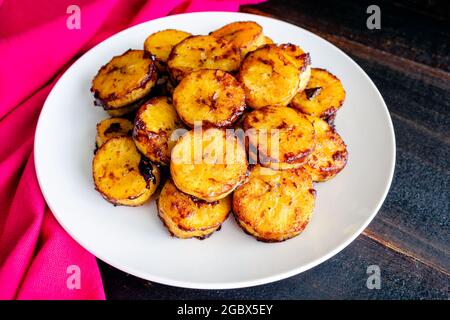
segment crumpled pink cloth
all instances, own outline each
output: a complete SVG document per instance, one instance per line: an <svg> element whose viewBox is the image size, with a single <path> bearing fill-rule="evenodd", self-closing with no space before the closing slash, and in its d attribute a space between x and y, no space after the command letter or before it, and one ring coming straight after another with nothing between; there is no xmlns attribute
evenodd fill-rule
<svg viewBox="0 0 450 320"><path fill-rule="evenodd" d="M71 0L37 1L33 0L0 0L0 194L0 299L104 299L105 295L100 274L95 257L83 249L62 229L45 203L37 181L33 158L33 147L34 133L38 117L44 101L58 78L73 61L91 47L111 35L131 25L175 13L201 11L237 11L240 4L257 3L262 0L231 0L227 1L201 0L184 1L180 0L75 0L81 11L81 30L68 30L66 20L70 15L66 9L75 2ZM70 266L77 266L80 271L78 280L73 280L79 273Z"/></svg>

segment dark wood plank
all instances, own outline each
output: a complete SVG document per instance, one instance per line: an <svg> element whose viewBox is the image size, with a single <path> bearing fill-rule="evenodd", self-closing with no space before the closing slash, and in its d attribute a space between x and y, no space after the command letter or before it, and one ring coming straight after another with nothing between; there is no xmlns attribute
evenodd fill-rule
<svg viewBox="0 0 450 320"><path fill-rule="evenodd" d="M436 20L448 20L450 17L450 5L448 1L440 0L436 1L436 0L429 1L417 0L403 0L399 1L392 1L394 5L404 9L405 10L412 11L424 15L428 16Z"/></svg>
<svg viewBox="0 0 450 320"><path fill-rule="evenodd" d="M447 71L450 71L450 58L448 54L450 50L450 20L444 18L449 11L449 1L434 1L418 7L412 6L409 1L376 1L381 9L381 30L368 30L366 26L367 14L365 9L374 2L366 0L359 1L343 0L317 0L313 1L301 0L277 0L264 3L254 6L246 6L241 10L246 12L267 14L311 30L317 30L330 35L346 38L364 45L384 51L388 53ZM442 12L441 19L435 19L436 14Z"/></svg>
<svg viewBox="0 0 450 320"><path fill-rule="evenodd" d="M448 291L450 281L449 277L421 263L417 262L366 237L360 237L336 256L324 263L302 274L270 284L255 287L231 290L195 290L171 287L142 280L135 277L121 272L103 263L100 264L108 299L254 299L418 299L446 299L450 298ZM379 266L381 271L381 289L369 290L366 285L367 277L367 267L374 264Z"/></svg>
<svg viewBox="0 0 450 320"><path fill-rule="evenodd" d="M329 40L345 51L360 64L373 80L382 94L390 110L396 132L397 148L397 164L394 181L387 199L379 214L366 232L367 236L408 256L446 274L450 274L450 254L448 246L450 242L449 224L450 204L450 141L450 73L376 49L367 46L344 37L340 37L317 31L317 25L313 31Z"/></svg>
<svg viewBox="0 0 450 320"><path fill-rule="evenodd" d="M367 230L367 234L381 242L393 247L417 260L450 275L450 232L449 220L450 210L450 131L450 92L426 82L411 78L408 74L398 72L374 62L356 58L357 62L366 70L382 93L390 110L396 134L397 152L397 160L394 180L389 194L381 210Z"/></svg>
<svg viewBox="0 0 450 320"><path fill-rule="evenodd" d="M450 80L444 79L427 74L427 79L419 78L407 71L401 71L391 67L382 60L374 60L362 58L349 53L352 58L365 70L377 86L386 102L390 112L397 116L397 120L402 119L409 120L415 123L410 129L427 131L428 135L435 137L443 143L443 147L448 147L450 139ZM426 145L420 140L415 140L418 147L422 150Z"/></svg>

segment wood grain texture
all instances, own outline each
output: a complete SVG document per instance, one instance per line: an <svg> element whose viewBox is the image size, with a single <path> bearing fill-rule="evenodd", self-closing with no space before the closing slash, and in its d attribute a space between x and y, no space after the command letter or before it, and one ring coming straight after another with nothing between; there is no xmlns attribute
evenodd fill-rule
<svg viewBox="0 0 450 320"><path fill-rule="evenodd" d="M351 299L449 299L450 275L450 34L450 2L410 0L378 1L382 14L382 29L370 31L366 27L366 8L371 2L365 1L336 0L324 1L273 0L263 4L243 7L242 11L281 19L309 30L330 41L348 54L367 72L379 89L389 108L396 134L397 158L394 180L387 198L378 215L361 236L335 257L308 271L288 279L257 287L234 290L193 290L177 288L151 283L123 273L100 262L101 269L108 298L117 299ZM382 276L382 290L369 290L366 286L366 267L373 264L380 265Z"/></svg>
<svg viewBox="0 0 450 320"><path fill-rule="evenodd" d="M126 275L119 271L105 264L100 263L108 299L258 299L387 299L391 298L404 299L443 299L447 297L450 281L448 277L423 264L409 258L366 237L360 237L340 253L322 264L302 274L270 284L247 288L228 290L197 290L178 288L163 285L142 280L130 275ZM367 267L371 265L379 265L381 272L381 289L368 289L366 285L367 277Z"/></svg>
<svg viewBox="0 0 450 320"><path fill-rule="evenodd" d="M377 1L376 3L381 9L381 30L367 30L366 25L367 15L366 10L374 1L364 0L357 1L341 0L275 0L260 4L256 6L245 6L241 11L255 13L262 12L263 14L273 16L308 29L318 29L327 34L347 38L372 48L380 50L450 72L450 58L448 54L450 50L450 23L449 19L435 19L436 12L449 12L449 3L444 1L421 1L429 5L414 6L408 1Z"/></svg>

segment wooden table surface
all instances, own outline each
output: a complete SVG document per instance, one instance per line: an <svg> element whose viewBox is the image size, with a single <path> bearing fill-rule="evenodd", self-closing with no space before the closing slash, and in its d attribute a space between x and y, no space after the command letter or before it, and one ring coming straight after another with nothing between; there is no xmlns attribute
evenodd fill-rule
<svg viewBox="0 0 450 320"><path fill-rule="evenodd" d="M261 286L232 290L196 290L177 288L149 282L124 273L99 261L108 299L372 299L449 299L450 277L450 65L450 7L447 1L377 1L381 11L381 30L370 30L365 26L368 15L365 10L372 2L343 0L273 0L263 4L243 7L244 12L274 17L307 29L335 44L349 55L365 70L375 83L386 101L394 124L397 147L397 160L394 179L387 199L376 217L366 230L350 245L331 259L308 271L284 280ZM367 267L371 265L379 265L381 272L381 289L367 289Z"/></svg>

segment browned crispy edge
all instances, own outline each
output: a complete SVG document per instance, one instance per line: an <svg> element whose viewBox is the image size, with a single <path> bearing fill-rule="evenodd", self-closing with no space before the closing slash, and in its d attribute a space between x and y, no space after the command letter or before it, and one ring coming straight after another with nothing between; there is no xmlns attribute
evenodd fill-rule
<svg viewBox="0 0 450 320"><path fill-rule="evenodd" d="M232 113L231 117L218 123L213 123L209 121L202 120L202 125L205 129L214 127L219 128L229 128L243 115L247 108L245 101L245 91L244 93L244 98L241 104L237 106L231 111ZM231 74L225 71L221 70L216 70L216 78L218 77L217 72L224 73L220 78L230 77L236 82L237 86L241 87L243 91L244 90L241 83ZM187 121L180 113L179 116L183 123L192 129L194 126L194 124ZM173 102L174 106L177 104L177 100L175 96L173 96ZM223 81L219 79L218 81L220 82ZM184 79L179 82L181 83Z"/></svg>

